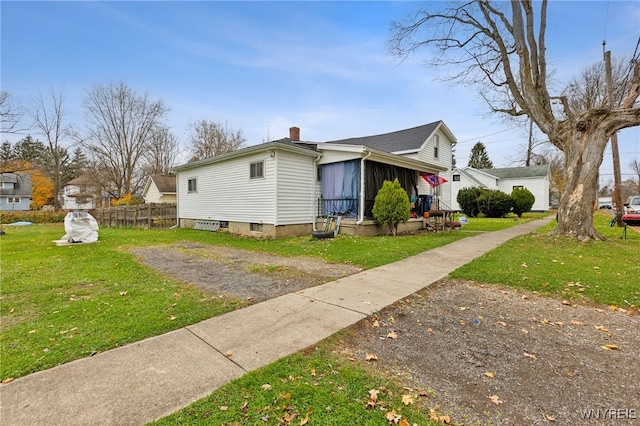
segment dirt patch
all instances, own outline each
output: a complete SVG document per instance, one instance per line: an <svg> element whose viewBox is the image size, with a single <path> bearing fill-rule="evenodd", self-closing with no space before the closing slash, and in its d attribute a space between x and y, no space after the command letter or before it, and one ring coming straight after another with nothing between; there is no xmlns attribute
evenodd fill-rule
<svg viewBox="0 0 640 426"><path fill-rule="evenodd" d="M142 263L177 279L191 283L203 289L221 295L236 297L255 303L282 295L297 291L361 271L352 265L328 263L316 258L300 257L293 258L216 246L216 247L187 242L183 242L170 246L153 246L131 250Z"/></svg>
<svg viewBox="0 0 640 426"><path fill-rule="evenodd" d="M497 286L481 285L463 281L443 280L357 324L342 342L345 355L363 360L368 352L378 357L372 368L388 373L411 386L429 390L432 397L429 403L441 412L449 414L455 423L509 425L555 423L569 425L593 424L598 416L599 424L640 424L640 316L629 311L615 310L605 306L565 305L562 301ZM387 337L392 330L398 335L396 339Z"/></svg>
<svg viewBox="0 0 640 426"><path fill-rule="evenodd" d="M336 350L345 357L364 360L367 354L375 354L379 359L366 365L392 377L409 387L428 390L428 405L439 413L450 415L454 424L506 425L539 424L581 425L586 424L640 424L640 315L636 312L612 309L606 306L566 305L559 300L498 286L477 284L464 281L442 280L362 321L349 329ZM187 243L179 243L172 246L160 246L134 250L140 261L180 280L190 282L207 290L257 302L358 272L354 266L328 263L312 258L288 258L267 254ZM387 337L393 330L398 338Z"/></svg>

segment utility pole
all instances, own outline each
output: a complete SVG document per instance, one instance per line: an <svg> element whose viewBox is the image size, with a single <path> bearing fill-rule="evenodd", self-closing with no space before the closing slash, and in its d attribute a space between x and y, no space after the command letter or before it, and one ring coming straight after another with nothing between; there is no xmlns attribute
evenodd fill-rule
<svg viewBox="0 0 640 426"><path fill-rule="evenodd" d="M620 191L621 185L621 175L617 133L613 133L610 138L611 142L614 177L614 187L612 201L616 213L621 213L622 205L622 200ZM613 82L611 64L611 51L605 51L604 56L606 76L607 94L609 108L614 108L613 89ZM622 219L622 215L618 214L618 219L617 226L620 227L624 226ZM603 42L603 50L606 43L607 42Z"/></svg>

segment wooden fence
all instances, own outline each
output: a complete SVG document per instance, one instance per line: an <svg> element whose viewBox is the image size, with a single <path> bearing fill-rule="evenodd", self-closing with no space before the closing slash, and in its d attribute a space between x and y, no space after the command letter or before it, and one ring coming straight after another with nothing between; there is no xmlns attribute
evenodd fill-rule
<svg viewBox="0 0 640 426"><path fill-rule="evenodd" d="M92 210L92 214L98 222L99 226L112 227L122 227L131 228L135 227L152 228L168 228L177 224L177 205L174 203L151 203L128 206L120 206Z"/></svg>

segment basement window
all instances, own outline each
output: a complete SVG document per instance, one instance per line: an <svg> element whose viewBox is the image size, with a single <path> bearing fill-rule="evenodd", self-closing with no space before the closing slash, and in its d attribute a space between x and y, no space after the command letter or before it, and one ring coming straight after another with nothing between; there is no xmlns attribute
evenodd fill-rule
<svg viewBox="0 0 640 426"><path fill-rule="evenodd" d="M263 229L262 224L258 223L250 223L250 230L253 232L262 232Z"/></svg>

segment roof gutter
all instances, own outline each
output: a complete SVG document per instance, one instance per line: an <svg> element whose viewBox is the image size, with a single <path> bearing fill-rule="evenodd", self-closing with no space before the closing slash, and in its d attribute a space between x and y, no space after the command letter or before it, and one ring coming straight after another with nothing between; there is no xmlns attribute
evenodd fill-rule
<svg viewBox="0 0 640 426"><path fill-rule="evenodd" d="M361 175L360 196L359 217L355 225L360 225L364 220L365 196L365 160L369 158L373 154L365 147L362 152L367 152L367 155L361 159Z"/></svg>

